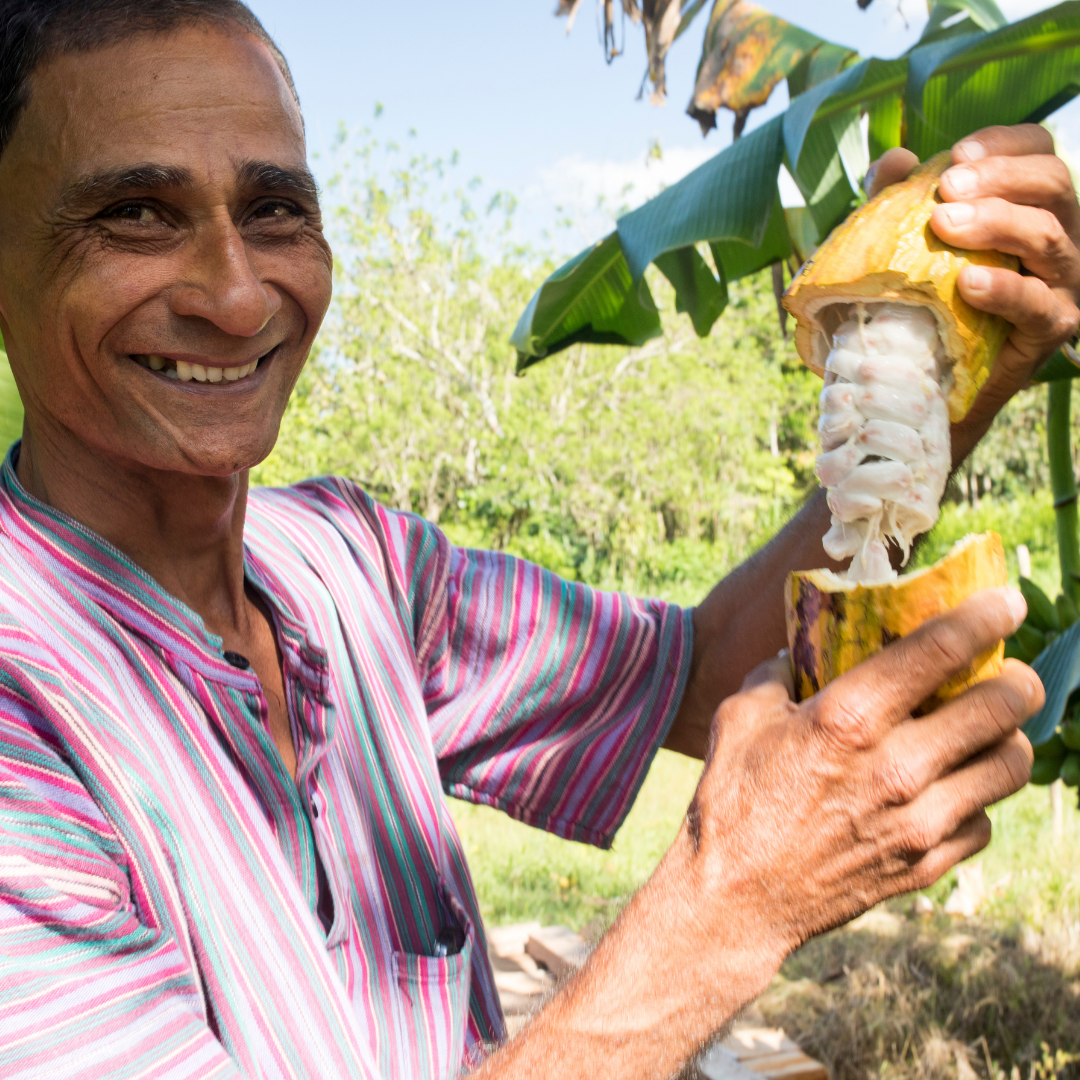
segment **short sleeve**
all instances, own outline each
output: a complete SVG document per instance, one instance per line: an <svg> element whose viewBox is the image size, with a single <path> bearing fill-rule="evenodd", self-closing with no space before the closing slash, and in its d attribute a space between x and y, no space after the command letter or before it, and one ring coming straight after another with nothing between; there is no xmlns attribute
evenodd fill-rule
<svg viewBox="0 0 1080 1080"><path fill-rule="evenodd" d="M427 563L424 613L415 622L424 639L419 655L430 723L444 788L452 796L500 808L516 819L568 838L607 848L633 802L680 703L688 675L692 637L690 611L657 601L641 600L572 583L527 562L501 554L451 547L441 535Z"/></svg>

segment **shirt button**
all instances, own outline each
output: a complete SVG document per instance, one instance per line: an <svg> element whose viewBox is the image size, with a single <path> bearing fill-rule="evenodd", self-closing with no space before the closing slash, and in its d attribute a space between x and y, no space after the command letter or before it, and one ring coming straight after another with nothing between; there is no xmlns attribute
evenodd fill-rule
<svg viewBox="0 0 1080 1080"><path fill-rule="evenodd" d="M243 655L231 650L224 650L223 657L226 662L235 668L242 670L248 670L250 667L250 661Z"/></svg>

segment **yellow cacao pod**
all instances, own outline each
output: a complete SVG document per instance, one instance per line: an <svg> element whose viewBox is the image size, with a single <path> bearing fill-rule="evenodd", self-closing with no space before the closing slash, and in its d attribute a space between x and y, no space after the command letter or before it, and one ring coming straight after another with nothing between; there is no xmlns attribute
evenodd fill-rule
<svg viewBox="0 0 1080 1080"><path fill-rule="evenodd" d="M788 576L785 592L788 641L794 670L797 701L810 697L830 681L880 651L885 645L912 632L922 623L949 610L980 589L1007 584L1007 570L1001 539L996 533L970 534L954 546L948 555L930 567L901 576L893 582L864 586L837 576L829 570L795 571ZM978 681L999 674L1003 660L1003 643L999 643L933 694L918 711L925 712L959 694Z"/></svg>
<svg viewBox="0 0 1080 1080"><path fill-rule="evenodd" d="M795 345L804 362L822 376L834 332L850 314L853 302L891 301L927 306L933 310L952 369L946 398L952 423L963 419L984 382L1011 327L1003 318L976 310L960 297L956 278L967 263L1018 269L1017 258L994 251L969 251L950 247L938 238L928 223L935 207L941 201L938 191L940 176L951 162L948 150L932 157L903 181L883 189L836 228L798 272L782 301L797 322Z"/></svg>

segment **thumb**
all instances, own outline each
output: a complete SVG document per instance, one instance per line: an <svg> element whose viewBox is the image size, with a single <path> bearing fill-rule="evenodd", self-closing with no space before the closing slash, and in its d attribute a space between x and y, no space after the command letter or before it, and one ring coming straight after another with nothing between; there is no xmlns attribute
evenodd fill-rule
<svg viewBox="0 0 1080 1080"><path fill-rule="evenodd" d="M740 690L742 694L753 694L762 698L783 701L794 700L795 696L794 675L789 650L783 649L773 658L758 665L746 676Z"/></svg>

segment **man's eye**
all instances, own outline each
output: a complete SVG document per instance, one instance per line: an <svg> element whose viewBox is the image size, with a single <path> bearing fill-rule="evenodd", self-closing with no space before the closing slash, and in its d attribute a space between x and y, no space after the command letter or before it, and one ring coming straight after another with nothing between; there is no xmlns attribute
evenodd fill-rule
<svg viewBox="0 0 1080 1080"><path fill-rule="evenodd" d="M300 212L294 205L284 202L271 201L256 207L252 214L253 219L276 221L284 221L299 216Z"/></svg>
<svg viewBox="0 0 1080 1080"><path fill-rule="evenodd" d="M161 219L157 211L145 204L124 204L107 211L101 216L116 219L135 222L142 224L158 223Z"/></svg>

